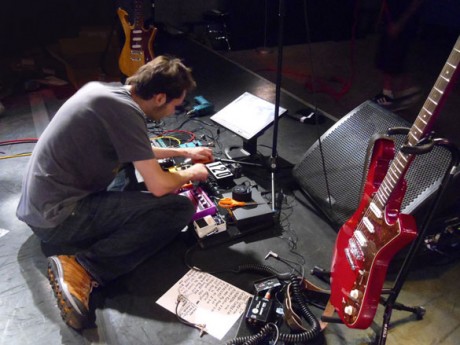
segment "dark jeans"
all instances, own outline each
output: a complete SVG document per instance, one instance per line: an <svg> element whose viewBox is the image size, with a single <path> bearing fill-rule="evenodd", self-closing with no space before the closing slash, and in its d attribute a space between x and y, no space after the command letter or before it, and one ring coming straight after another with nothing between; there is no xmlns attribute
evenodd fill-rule
<svg viewBox="0 0 460 345"><path fill-rule="evenodd" d="M169 195L162 197L155 197L150 193L138 191L105 191L90 195L79 202L73 213L58 227L50 229L41 229L33 228L35 234L45 242L55 245L74 245L78 246L84 243L90 243L84 249L76 253L77 260L99 283L103 284L133 270L140 263L172 241L191 220L195 210L189 198L177 195Z"/></svg>

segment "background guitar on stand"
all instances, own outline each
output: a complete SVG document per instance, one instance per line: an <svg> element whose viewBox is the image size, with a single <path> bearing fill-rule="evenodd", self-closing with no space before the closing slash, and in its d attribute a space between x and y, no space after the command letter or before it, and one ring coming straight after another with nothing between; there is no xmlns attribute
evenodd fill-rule
<svg viewBox="0 0 460 345"><path fill-rule="evenodd" d="M373 321L382 292L388 266L393 256L417 236L416 224L412 216L400 213L401 203L406 190L405 175L415 155L399 151L394 157L394 143L388 136L375 141L361 200L356 212L339 230L333 255L331 271L331 302L340 318L349 328L367 329ZM460 62L460 37L459 37L435 84L410 130L407 137L406 146L414 149L428 135L457 73Z"/></svg>
<svg viewBox="0 0 460 345"><path fill-rule="evenodd" d="M123 47L118 62L120 71L126 76L130 76L134 74L139 67L150 61L154 58L154 49L153 51L154 40L157 33L157 28L152 25L145 27L144 14L145 9L143 0L135 0L129 3L125 1L126 5L122 2L117 11L123 30L125 38ZM153 15L154 2L149 0L149 3L152 7L152 13ZM129 4L134 7L129 9Z"/></svg>

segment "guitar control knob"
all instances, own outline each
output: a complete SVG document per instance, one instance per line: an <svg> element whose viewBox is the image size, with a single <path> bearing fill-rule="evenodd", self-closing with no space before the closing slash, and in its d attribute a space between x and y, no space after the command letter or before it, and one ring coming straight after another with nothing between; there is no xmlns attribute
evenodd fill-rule
<svg viewBox="0 0 460 345"><path fill-rule="evenodd" d="M360 291L358 289L354 289L350 291L350 297L354 299L358 299L360 294Z"/></svg>
<svg viewBox="0 0 460 345"><path fill-rule="evenodd" d="M352 316L355 312L355 308L353 306L349 305L344 308L344 313L347 315Z"/></svg>

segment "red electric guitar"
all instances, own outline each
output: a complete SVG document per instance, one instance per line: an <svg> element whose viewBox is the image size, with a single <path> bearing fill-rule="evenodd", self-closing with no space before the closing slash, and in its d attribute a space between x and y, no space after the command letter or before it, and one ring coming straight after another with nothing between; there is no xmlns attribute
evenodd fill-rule
<svg viewBox="0 0 460 345"><path fill-rule="evenodd" d="M120 7L117 11L118 15L122 25L125 36L125 42L119 57L119 68L122 73L127 76L133 75L137 70L140 67L154 58L153 42L157 32L157 28L153 26L144 29L143 4L143 0L134 0L134 21L132 25L129 22L127 12Z"/></svg>
<svg viewBox="0 0 460 345"><path fill-rule="evenodd" d="M389 263L393 256L417 236L416 224L412 216L400 213L400 208L406 189L405 174L414 157L410 154L399 152L395 155L394 142L387 137L375 141L361 200L357 209L350 219L339 230L333 255L331 271L331 302L342 321L350 328L366 329L370 326L374 318L379 302ZM436 82L408 134L406 144L410 146L416 145L428 132L433 124L459 66L460 58L460 36Z"/></svg>

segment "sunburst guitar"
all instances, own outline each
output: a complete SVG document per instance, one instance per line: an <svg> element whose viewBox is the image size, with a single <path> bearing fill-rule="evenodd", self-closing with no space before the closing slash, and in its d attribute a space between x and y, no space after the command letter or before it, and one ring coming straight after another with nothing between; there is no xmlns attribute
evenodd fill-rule
<svg viewBox="0 0 460 345"><path fill-rule="evenodd" d="M331 270L331 302L343 323L350 328L365 329L370 326L374 318L380 300L389 262L397 252L414 240L417 235L416 223L412 216L400 213L400 208L406 189L406 181L404 177L413 159L413 154L399 152L395 155L394 141L384 137L375 142L361 200L355 213L339 230L333 254ZM407 136L406 145L415 146L430 130L458 71L460 56L460 36Z"/></svg>
<svg viewBox="0 0 460 345"><path fill-rule="evenodd" d="M154 58L153 46L155 37L157 33L157 28L153 26L145 28L144 24L143 7L143 1L136 0L134 3L133 23L129 23L129 14L123 9L119 7L117 11L125 36L125 41L118 61L120 71L126 76L132 76L138 69L140 67Z"/></svg>

